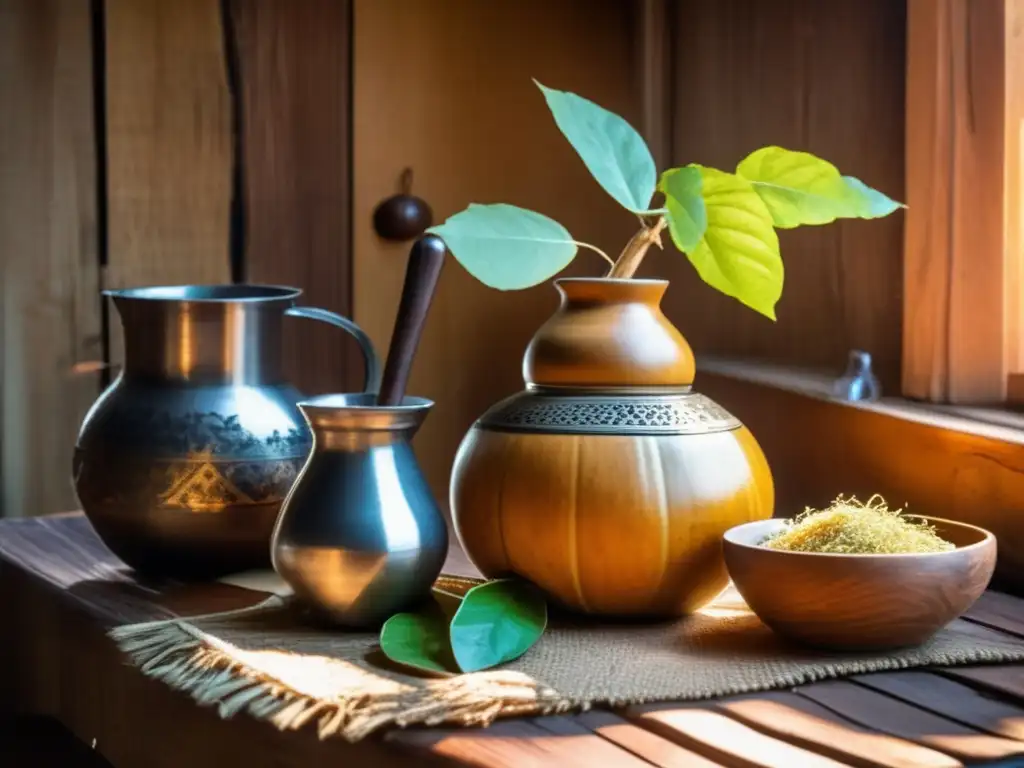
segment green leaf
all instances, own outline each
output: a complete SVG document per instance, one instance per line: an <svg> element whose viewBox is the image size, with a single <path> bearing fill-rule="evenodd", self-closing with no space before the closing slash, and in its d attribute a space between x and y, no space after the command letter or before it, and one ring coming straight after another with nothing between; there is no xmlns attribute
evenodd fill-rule
<svg viewBox="0 0 1024 768"><path fill-rule="evenodd" d="M699 168L702 178L702 191L707 211L707 229L696 248L687 252L687 256L704 282L774 320L774 308L782 292L784 271L777 236L772 225L772 216L750 182L738 176L702 166L689 166Z"/></svg>
<svg viewBox="0 0 1024 768"><path fill-rule="evenodd" d="M457 673L458 669L451 651L449 639L449 622L461 604L460 597L435 590L433 594L434 600L416 613L400 613L389 618L382 627L379 641L382 652L390 659L399 664L429 673L449 675Z"/></svg>
<svg viewBox="0 0 1024 768"><path fill-rule="evenodd" d="M544 599L535 587L528 583L516 580L497 580L474 587L467 592L450 625L450 643L456 663L463 672L472 672L492 667L517 658L527 651L543 633L547 622L547 608Z"/></svg>
<svg viewBox="0 0 1024 768"><path fill-rule="evenodd" d="M656 171L654 160L646 144L638 132L623 118L578 95L549 88L534 80L542 92L558 127L579 155L594 178L620 205L634 212L645 212L655 191Z"/></svg>
<svg viewBox="0 0 1024 768"><path fill-rule="evenodd" d="M450 217L443 223L426 230L441 237L448 249L469 273L486 285L502 290L515 290L529 287L545 281L566 267L577 253L577 245L568 231L559 223L541 214L511 205L503 204L480 205L472 203L468 208Z"/></svg>
<svg viewBox="0 0 1024 768"><path fill-rule="evenodd" d="M381 649L388 658L397 663L423 671L450 675L451 671L445 662L451 657L448 641L448 628L444 616L439 613L424 613L402 613L394 615L385 622L381 630L380 643Z"/></svg>
<svg viewBox="0 0 1024 768"><path fill-rule="evenodd" d="M770 212L774 225L780 228L792 228L802 225L817 225L830 223L839 218L875 218L887 215L899 208L899 204L855 178L842 176L834 165L809 153L792 151L776 146L769 146L757 150L739 163L736 174L750 181Z"/></svg>
<svg viewBox="0 0 1024 768"><path fill-rule="evenodd" d="M707 228L707 214L705 202L702 193L702 175L697 167L689 167L671 169L663 173L659 185L660 191L665 194L668 226L673 241L682 252L689 252L696 248Z"/></svg>

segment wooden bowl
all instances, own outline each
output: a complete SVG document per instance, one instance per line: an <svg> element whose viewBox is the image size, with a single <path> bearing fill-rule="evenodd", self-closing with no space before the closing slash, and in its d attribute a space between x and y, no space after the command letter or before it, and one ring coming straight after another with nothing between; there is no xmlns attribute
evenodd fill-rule
<svg viewBox="0 0 1024 768"><path fill-rule="evenodd" d="M725 561L735 586L753 612L776 633L804 644L835 650L879 650L919 645L969 608L985 590L993 573L996 559L996 540L992 533L975 526L937 518L913 516L931 523L940 536L957 546L949 552L914 554L853 555L789 552L764 548L759 543L785 526L786 520L776 519L746 523L730 529L723 537Z"/></svg>

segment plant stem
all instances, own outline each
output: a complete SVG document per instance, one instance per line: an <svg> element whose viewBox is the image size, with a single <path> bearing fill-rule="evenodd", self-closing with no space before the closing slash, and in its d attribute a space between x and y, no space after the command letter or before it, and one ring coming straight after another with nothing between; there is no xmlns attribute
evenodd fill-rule
<svg viewBox="0 0 1024 768"><path fill-rule="evenodd" d="M661 233L667 224L666 219L661 215L653 226L643 228L634 235L627 244L609 272L608 277L623 279L631 278L639 267L647 251L652 244L656 244L661 248Z"/></svg>
<svg viewBox="0 0 1024 768"><path fill-rule="evenodd" d="M573 241L575 245L592 250L602 257L608 264L614 267L614 261L601 249L593 245L583 242L577 241Z"/></svg>

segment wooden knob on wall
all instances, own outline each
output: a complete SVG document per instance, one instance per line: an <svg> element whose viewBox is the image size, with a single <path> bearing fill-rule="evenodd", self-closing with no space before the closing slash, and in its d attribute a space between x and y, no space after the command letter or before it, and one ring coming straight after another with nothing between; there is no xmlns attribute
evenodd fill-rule
<svg viewBox="0 0 1024 768"><path fill-rule="evenodd" d="M381 238L394 241L407 241L420 237L432 223L432 212L430 206L422 199L412 194L412 168L405 168L401 178L401 192L388 198L378 205L373 214L374 229Z"/></svg>

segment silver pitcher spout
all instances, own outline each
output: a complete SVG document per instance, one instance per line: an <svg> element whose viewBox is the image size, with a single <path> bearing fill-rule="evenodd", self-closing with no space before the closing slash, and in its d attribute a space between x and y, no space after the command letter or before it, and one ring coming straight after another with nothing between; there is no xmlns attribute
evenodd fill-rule
<svg viewBox="0 0 1024 768"><path fill-rule="evenodd" d="M130 566L152 575L182 578L211 578L235 571L269 566L269 541L280 506L309 452L313 440L296 404L302 396L285 378L282 365L283 319L291 315L335 324L357 338L366 360L367 389L376 392L380 379L379 363L369 339L352 321L321 309L294 306L302 291L287 287L251 285L184 285L109 291L124 327L125 358L122 372L91 408L82 425L76 446L74 476L80 503L102 540Z"/></svg>
<svg viewBox="0 0 1024 768"><path fill-rule="evenodd" d="M445 521L419 468L410 441L434 403L424 398L406 397L396 406L378 406L375 394L340 394L317 397L298 404L314 436L313 450L283 506L273 537L272 554L274 567L303 603L329 622L348 627L375 627L392 615L426 599L447 555L448 537Z"/></svg>

